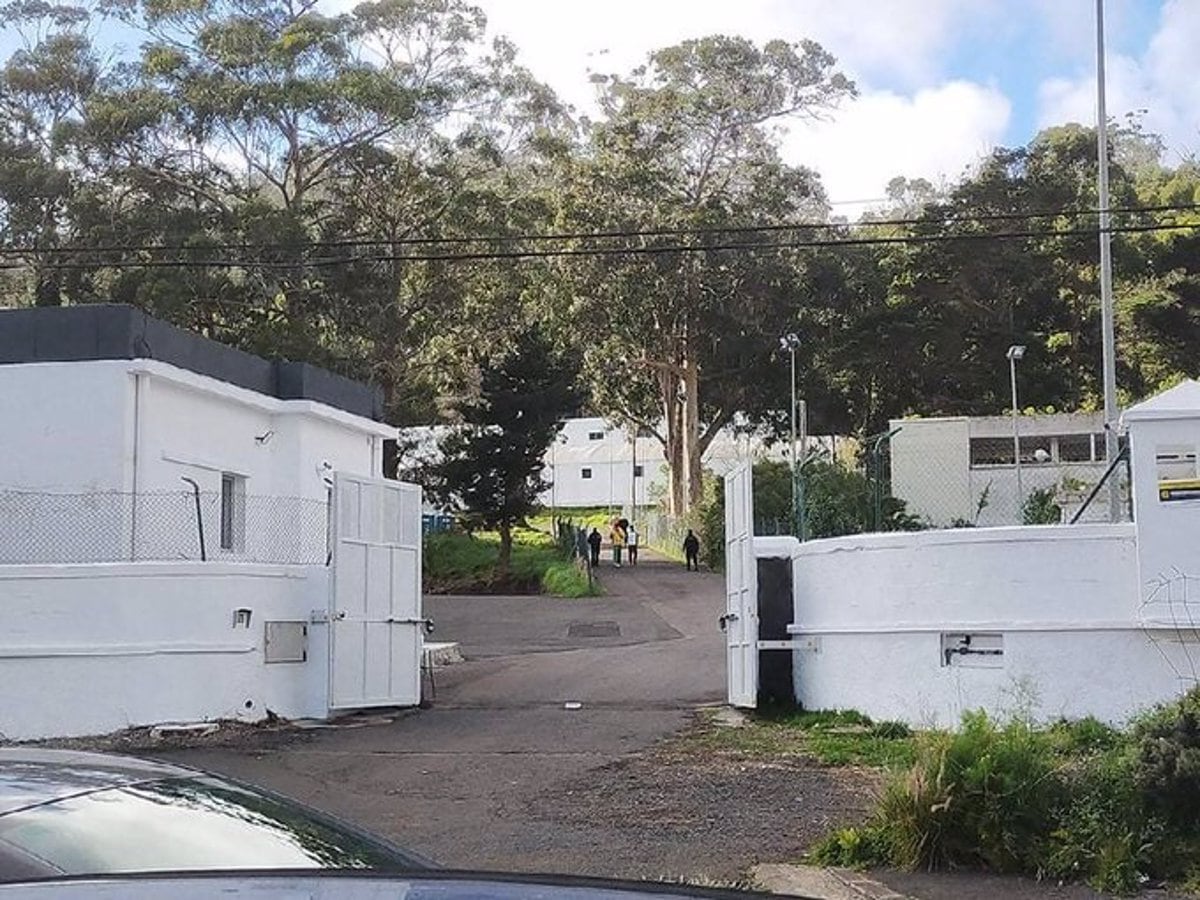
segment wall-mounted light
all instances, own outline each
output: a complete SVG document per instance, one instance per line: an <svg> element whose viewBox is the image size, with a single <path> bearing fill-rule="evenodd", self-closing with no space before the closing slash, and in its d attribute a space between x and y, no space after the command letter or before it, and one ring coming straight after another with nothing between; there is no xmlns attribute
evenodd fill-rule
<svg viewBox="0 0 1200 900"><path fill-rule="evenodd" d="M260 435L255 436L254 440L260 445L264 445L270 441L275 432L272 430L268 430Z"/></svg>

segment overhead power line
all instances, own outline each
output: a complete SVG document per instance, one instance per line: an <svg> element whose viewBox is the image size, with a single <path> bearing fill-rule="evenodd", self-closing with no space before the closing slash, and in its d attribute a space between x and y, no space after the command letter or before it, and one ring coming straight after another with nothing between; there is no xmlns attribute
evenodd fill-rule
<svg viewBox="0 0 1200 900"><path fill-rule="evenodd" d="M999 213L963 213L948 211L943 215L885 219L852 223L801 223L584 231L543 232L467 236L321 239L301 243L230 241L195 244L123 244L38 246L34 245L0 247L0 256L43 254L59 255L81 253L190 253L220 251L257 251L308 252L335 248L468 246L478 244L500 244L554 242L577 240L625 240L645 238L722 236L803 232L847 231L907 226L968 226L991 222L1009 222L1058 218L1075 219L1100 216L1098 210L1083 208ZM1112 207L1109 212L1119 216L1195 211L1200 210L1200 203Z"/></svg>
<svg viewBox="0 0 1200 900"><path fill-rule="evenodd" d="M204 259L162 259L46 262L39 265L45 269L142 268L257 268L278 269L317 268L362 263L419 262L457 262L551 258L622 256L849 247L959 242L1002 241L1062 237L1094 237L1098 229L1075 228L1071 229L1027 230L1000 232L967 232L955 234L897 235L856 238L793 240L754 243L740 242L702 243L613 247L579 247L438 253L374 254L282 261L224 257ZM1159 232L1200 229L1200 223L1155 223L1149 224L1114 226L1108 229L1110 234ZM0 263L0 269L26 269L25 262Z"/></svg>

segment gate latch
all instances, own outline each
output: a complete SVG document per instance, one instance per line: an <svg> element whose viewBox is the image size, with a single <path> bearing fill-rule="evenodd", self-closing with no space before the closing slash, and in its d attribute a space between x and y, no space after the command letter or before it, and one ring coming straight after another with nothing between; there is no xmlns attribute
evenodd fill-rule
<svg viewBox="0 0 1200 900"><path fill-rule="evenodd" d="M739 615L735 613L728 613L719 617L718 621L719 627L722 632L726 631L728 623L739 620Z"/></svg>

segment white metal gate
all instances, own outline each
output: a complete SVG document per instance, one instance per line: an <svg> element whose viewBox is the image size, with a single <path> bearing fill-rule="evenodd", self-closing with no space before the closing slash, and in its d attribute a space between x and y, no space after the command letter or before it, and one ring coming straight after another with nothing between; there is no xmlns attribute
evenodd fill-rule
<svg viewBox="0 0 1200 900"><path fill-rule="evenodd" d="M329 708L334 709L417 705L420 700L420 661L423 631L421 596L421 490L417 485L336 473L332 498L332 588L330 596L330 641Z"/></svg>
<svg viewBox="0 0 1200 900"><path fill-rule="evenodd" d="M727 700L735 707L752 708L756 706L758 679L758 656L757 561L754 550L752 468L748 463L730 472L725 478L725 546L727 606L722 621L727 640Z"/></svg>

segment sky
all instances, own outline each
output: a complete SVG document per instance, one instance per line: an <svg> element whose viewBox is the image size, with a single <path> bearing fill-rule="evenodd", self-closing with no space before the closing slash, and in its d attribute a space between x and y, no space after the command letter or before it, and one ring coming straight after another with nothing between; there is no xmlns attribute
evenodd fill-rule
<svg viewBox="0 0 1200 900"><path fill-rule="evenodd" d="M880 196L892 176L924 177L936 183L954 182L993 147L1025 144L1044 126L1073 121L1095 123L1095 0L492 0L474 0L487 13L492 31L508 36L520 49L523 63L582 113L595 109L589 72L626 73L653 49L713 33L739 34L755 40L814 38L837 57L843 70L856 81L860 95L823 123L791 126L783 147L787 160L819 170L831 200L849 209ZM1106 0L1109 117L1139 111L1146 128L1165 136L1167 163L1200 151L1200 0Z"/></svg>

